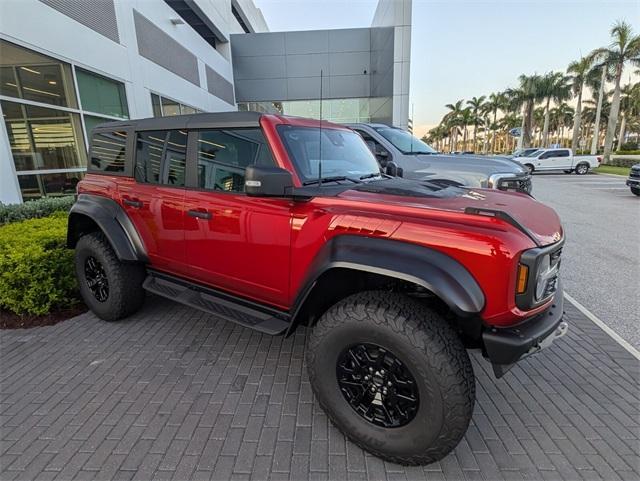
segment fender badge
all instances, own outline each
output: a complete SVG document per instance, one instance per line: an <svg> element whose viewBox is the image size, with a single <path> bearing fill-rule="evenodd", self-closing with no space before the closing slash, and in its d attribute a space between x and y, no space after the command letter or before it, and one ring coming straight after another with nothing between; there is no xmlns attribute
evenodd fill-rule
<svg viewBox="0 0 640 481"><path fill-rule="evenodd" d="M467 198L474 200L478 200L481 201L486 199L486 196L482 193L471 190L470 190L466 193L461 196Z"/></svg>

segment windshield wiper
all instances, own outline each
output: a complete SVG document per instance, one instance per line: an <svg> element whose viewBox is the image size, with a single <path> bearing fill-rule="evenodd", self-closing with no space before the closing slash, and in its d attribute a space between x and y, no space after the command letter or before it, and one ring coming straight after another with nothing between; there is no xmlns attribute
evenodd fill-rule
<svg viewBox="0 0 640 481"><path fill-rule="evenodd" d="M381 173L370 173L372 174L367 174L360 177L358 178L361 180L363 180L377 177L381 177Z"/></svg>
<svg viewBox="0 0 640 481"><path fill-rule="evenodd" d="M323 177L320 179L311 180L303 182L303 186L321 183L322 184L329 182L349 181L357 184L361 183L360 181L349 177L343 176L335 176L331 177Z"/></svg>

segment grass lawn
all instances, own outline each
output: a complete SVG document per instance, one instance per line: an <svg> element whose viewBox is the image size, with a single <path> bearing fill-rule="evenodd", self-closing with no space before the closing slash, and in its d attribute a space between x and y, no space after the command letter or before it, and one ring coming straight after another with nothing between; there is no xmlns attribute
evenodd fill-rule
<svg viewBox="0 0 640 481"><path fill-rule="evenodd" d="M593 172L598 173L614 174L623 176L627 177L629 175L630 169L629 167L620 167L605 165L600 165L599 167L593 170Z"/></svg>

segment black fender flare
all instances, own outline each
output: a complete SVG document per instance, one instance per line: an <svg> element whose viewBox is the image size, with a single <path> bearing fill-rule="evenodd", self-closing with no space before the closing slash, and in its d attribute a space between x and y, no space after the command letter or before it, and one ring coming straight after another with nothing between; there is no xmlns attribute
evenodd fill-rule
<svg viewBox="0 0 640 481"><path fill-rule="evenodd" d="M94 222L104 234L110 243L119 259L123 261L144 262L148 261L145 247L134 225L122 207L114 200L106 197L89 194L80 194L70 210L67 234L67 248L74 248L82 232L83 223L87 218Z"/></svg>
<svg viewBox="0 0 640 481"><path fill-rule="evenodd" d="M383 275L414 283L427 289L439 297L458 317L473 317L481 312L485 304L484 293L475 279L465 267L452 257L434 249L396 240L349 235L341 235L333 238L321 248L311 265L302 288L297 295L293 310L294 324L296 316L321 275L328 270L335 268L345 268Z"/></svg>

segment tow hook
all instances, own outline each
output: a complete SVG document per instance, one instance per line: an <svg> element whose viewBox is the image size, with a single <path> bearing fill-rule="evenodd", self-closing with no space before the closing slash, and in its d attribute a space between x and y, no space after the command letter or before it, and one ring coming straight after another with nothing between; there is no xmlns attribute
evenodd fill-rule
<svg viewBox="0 0 640 481"><path fill-rule="evenodd" d="M540 351L549 347L553 342L562 337L568 332L568 324L566 321L562 321L555 330L554 332L542 340L536 345L529 350L526 355L534 354Z"/></svg>

